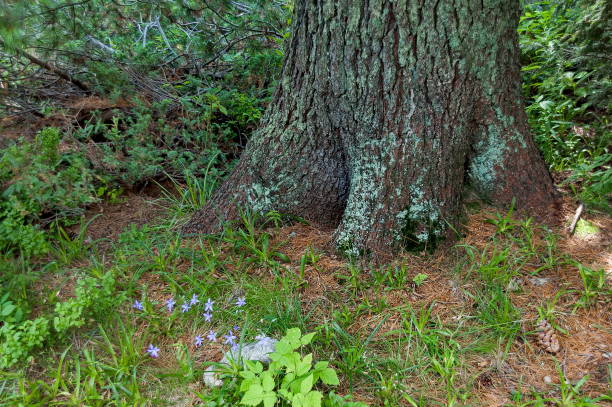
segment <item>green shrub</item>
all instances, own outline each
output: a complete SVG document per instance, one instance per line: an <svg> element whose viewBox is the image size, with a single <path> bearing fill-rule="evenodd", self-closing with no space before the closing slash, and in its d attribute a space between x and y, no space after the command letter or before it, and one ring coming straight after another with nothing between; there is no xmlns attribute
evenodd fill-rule
<svg viewBox="0 0 612 407"><path fill-rule="evenodd" d="M58 128L44 128L32 143L22 139L3 150L0 159L0 184L3 188L0 198L0 213L2 217L0 224L0 251L5 253L15 251L25 256L38 255L48 252L48 245L44 234L37 225L44 217L60 219L80 214L83 206L97 201L93 181L94 177L83 156L77 153L60 153L59 146L61 138Z"/></svg>
<svg viewBox="0 0 612 407"><path fill-rule="evenodd" d="M299 407L315 407L323 405L331 407L366 407L365 403L351 402L346 398L338 396L333 392L325 393L315 389L321 385L330 386L337 386L339 382L336 372L327 361L319 361L313 365L313 357L312 353L302 356L303 347L307 346L314 337L314 333L303 335L299 328L292 328L287 330L286 335L277 342L275 349L270 355L271 363L265 368L261 362L246 361L242 371L232 371L230 375L238 375L238 382L225 382L227 389L218 389L227 397L231 397L228 393L235 389L235 405L271 407L278 404ZM226 403L233 400L225 399Z"/></svg>
<svg viewBox="0 0 612 407"><path fill-rule="evenodd" d="M49 322L47 318L43 317L39 317L34 320L28 320L19 324L6 323L0 327L0 369L5 369L26 358L34 348L39 347L47 339L49 332Z"/></svg>
<svg viewBox="0 0 612 407"><path fill-rule="evenodd" d="M24 313L22 309L17 305L12 302L9 298L10 293L6 292L0 299L0 324L13 323L19 323L23 319Z"/></svg>
<svg viewBox="0 0 612 407"><path fill-rule="evenodd" d="M78 281L74 298L56 304L54 313L43 315L33 320L22 320L24 312L19 312L9 299L7 293L0 299L0 320L4 323L0 328L0 369L8 368L28 357L34 349L53 339L60 339L72 329L83 326L92 318L99 320L108 315L114 306L122 302L125 294L117 295L115 291L116 282L113 273L109 271L98 278L89 276Z"/></svg>
<svg viewBox="0 0 612 407"><path fill-rule="evenodd" d="M19 206L10 204L15 202L14 198L6 202L0 203L0 218L3 218L0 222L0 252L10 252L15 249L27 257L34 255L34 256L43 254L47 252L49 248L45 233L36 226L28 223L23 215L23 212L18 210Z"/></svg>
<svg viewBox="0 0 612 407"><path fill-rule="evenodd" d="M609 120L612 68L608 58L612 51L612 35L609 27L611 4L603 0L573 0L547 1L523 1L524 13L520 21L519 29L523 68L523 88L527 101L527 111L529 122L537 143L545 158L553 170L574 170L574 179L578 177L587 179L576 192L582 200L597 207L607 208L609 203L601 193L610 190L610 179L612 172L610 167L609 148L612 138ZM598 171L590 177L584 172Z"/></svg>
<svg viewBox="0 0 612 407"><path fill-rule="evenodd" d="M591 207L604 210L609 209L609 201L612 194L612 153L607 153L599 156L590 163L578 165L573 171L571 176L564 181L564 184L568 184L573 188L575 183L579 183L581 187L579 192L577 191L577 195L581 201L590 203Z"/></svg>
<svg viewBox="0 0 612 407"><path fill-rule="evenodd" d="M87 277L78 281L75 291L75 298L56 304L53 325L57 333L63 334L73 327L79 327L85 324L88 318L102 317L108 313L114 306L123 300L123 294L119 296L115 296L115 278L111 272L107 272L99 278Z"/></svg>

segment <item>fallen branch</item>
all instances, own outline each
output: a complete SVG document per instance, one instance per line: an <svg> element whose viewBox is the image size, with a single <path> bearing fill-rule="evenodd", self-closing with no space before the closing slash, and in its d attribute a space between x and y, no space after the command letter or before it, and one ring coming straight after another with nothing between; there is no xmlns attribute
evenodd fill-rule
<svg viewBox="0 0 612 407"><path fill-rule="evenodd" d="M572 222L569 227L569 231L570 237L574 233L577 223L579 220L583 212L584 208L584 204L582 203L581 202L576 211L573 219Z"/></svg>

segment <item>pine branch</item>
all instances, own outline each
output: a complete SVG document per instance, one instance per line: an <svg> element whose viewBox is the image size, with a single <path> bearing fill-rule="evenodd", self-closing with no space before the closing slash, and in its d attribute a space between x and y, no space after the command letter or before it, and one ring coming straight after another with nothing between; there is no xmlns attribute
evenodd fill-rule
<svg viewBox="0 0 612 407"><path fill-rule="evenodd" d="M44 69L53 73L59 77L73 84L82 90L88 93L92 93L91 89L84 83L71 75L67 72L51 64L36 57L21 49L16 49L16 52L27 59L31 62L43 68ZM5 46L5 43L0 38L0 46Z"/></svg>

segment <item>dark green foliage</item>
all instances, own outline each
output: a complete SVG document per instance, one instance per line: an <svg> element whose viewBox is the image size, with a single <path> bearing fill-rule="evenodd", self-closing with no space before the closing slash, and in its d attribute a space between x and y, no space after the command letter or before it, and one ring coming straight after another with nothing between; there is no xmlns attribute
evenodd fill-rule
<svg viewBox="0 0 612 407"><path fill-rule="evenodd" d="M35 224L41 222L48 223L58 218L63 218L81 213L82 207L97 200L93 182L94 175L83 154L76 152L59 153L59 145L61 136L57 128L46 128L39 133L33 143L23 139L1 151L0 162L0 184L2 188L0 199L0 252L15 251L25 256L42 254L48 251L45 234Z"/></svg>
<svg viewBox="0 0 612 407"><path fill-rule="evenodd" d="M580 199L595 207L606 208L609 204L609 195L612 191L609 147L612 141L609 114L611 106L612 82L612 66L609 59L612 52L611 5L604 0L562 0L552 1L524 2L524 12L519 28L523 67L524 91L527 98L529 121L536 140L546 160L553 170L575 170L571 180Z"/></svg>
<svg viewBox="0 0 612 407"><path fill-rule="evenodd" d="M3 40L0 44L0 64L6 71L5 80L17 87L25 85L22 74L16 74L24 64L29 71L35 68L19 55L19 51L34 52L44 61L54 60L55 65L82 81L95 93L108 96L130 98L136 93L155 100L169 99L176 102L185 96L194 103L200 95L219 85L226 89L237 89L251 93L258 98L268 98L282 59L282 53L279 49L287 32L291 7L289 3L254 0L239 3L221 0L205 2L167 0L152 2L121 3L110 0L92 0L80 2L65 0L52 0L43 2L11 1L1 0L0 30ZM34 98L29 98L29 102L40 103Z"/></svg>
<svg viewBox="0 0 612 407"><path fill-rule="evenodd" d="M42 225L71 222L88 205L101 199L117 201L121 192L169 177L179 184L206 178L208 186L214 186L236 159L256 126L271 96L282 62L282 41L286 37L291 7L283 2L252 1L237 3L227 1L197 2L173 1L123 3L107 0L76 2L57 0L41 2L17 1L9 5L0 0L0 58L1 84L10 90L0 93L0 111L4 114L35 112L46 117L78 115L75 121L66 121L62 128L46 128L33 140L24 138L11 145L8 141L0 159L0 181L4 190L0 199L0 251L28 256L45 254L49 249ZM64 80L58 82L52 72L31 61L25 53L32 55L84 83L99 99L94 99L93 107L74 112L64 97L80 100L84 95Z"/></svg>

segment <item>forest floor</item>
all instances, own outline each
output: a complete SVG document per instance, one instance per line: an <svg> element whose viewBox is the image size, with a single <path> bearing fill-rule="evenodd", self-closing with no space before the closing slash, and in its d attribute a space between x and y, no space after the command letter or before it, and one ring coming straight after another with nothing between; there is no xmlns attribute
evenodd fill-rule
<svg viewBox="0 0 612 407"><path fill-rule="evenodd" d="M601 215L587 215L589 226L570 236L561 228L552 231L531 222L497 214L491 207L472 210L465 222L465 236L453 247L429 253L405 254L384 268L360 267L325 251L332 233L302 223L259 229L248 224L224 234L222 240L180 239L175 230L180 194L159 194L171 186L125 194L120 203L95 205L87 212L88 223L83 251L60 272L38 280L35 291L41 299L55 291L70 299L77 280L94 269L117 269L124 301L116 304L117 316L94 329L90 326L73 334L69 351L64 344L27 368L27 375L51 382L63 348L71 358L85 360L88 348L104 364L120 363L128 339L136 353L139 396L153 405L195 405L212 397L200 378L207 362L218 362L229 347L218 341L195 347L194 338L214 330L220 336L240 325L239 337L247 342L260 333L278 338L291 326L318 333L311 347L315 360L330 360L342 380L335 391L371 405L464 405L468 406L545 405L592 405L555 403L586 400L609 393L612 369L612 308L606 282L610 280L612 219ZM553 325L561 349L555 354L544 351L535 332L536 323L544 317ZM205 298L214 299L213 321L207 323L198 311L179 312L178 307L194 294L202 301L193 307L201 311ZM74 363L65 362L66 395L55 397L56 402L74 397ZM144 350L149 343L161 348L159 358L147 358ZM571 221L575 205L567 198L564 207L566 224ZM169 318L163 303L174 297L178 309ZM145 304L142 312L131 307L135 298ZM245 297L245 307L232 306L237 297ZM539 399L551 404L536 404Z"/></svg>
<svg viewBox="0 0 612 407"><path fill-rule="evenodd" d="M567 230L577 203L566 195L560 214L561 224L552 228L475 202L468 202L461 236L453 245L422 253L404 253L388 265L375 267L340 258L328 250L332 232L303 223L283 224L275 214L262 218L247 216L218 236L183 238L177 230L197 207L193 187L167 181L150 183L88 207L80 223L66 229L66 235L52 238L53 250L32 265L14 265L15 277L28 268L27 300L32 304L30 318L62 315L75 320L67 335L54 337L24 364L0 374L0 405L126 405L209 406L238 405L237 370L223 372L224 386L214 389L205 386L201 377L211 362L218 362L229 349L223 337L234 333L239 344L251 343L258 334L280 339L291 327L317 334L305 351L312 352L315 361L328 360L341 381L338 386L319 386L320 390L348 396L372 406L596 406L611 402L612 375L612 218L596 211L584 213L573 236ZM545 319L560 346L557 352L548 352L538 338L537 324ZM4 139L33 138L38 128L13 126ZM58 304L75 304L84 308L76 315L58 313ZM211 321L202 316L207 299L214 302ZM158 357L152 358L145 351L150 344L160 349ZM165 305L169 299L177 302L170 313ZM214 342L206 337L212 330L218 336ZM182 313L182 306L196 300ZM102 288L110 280L110 292ZM198 335L204 342L195 346ZM235 302L244 297L244 306Z"/></svg>

